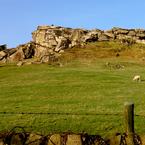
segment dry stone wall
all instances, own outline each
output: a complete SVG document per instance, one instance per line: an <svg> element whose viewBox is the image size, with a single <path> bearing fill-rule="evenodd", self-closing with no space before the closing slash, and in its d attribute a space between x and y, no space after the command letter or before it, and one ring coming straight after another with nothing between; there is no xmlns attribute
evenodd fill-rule
<svg viewBox="0 0 145 145"><path fill-rule="evenodd" d="M36 31L32 32L32 41L27 43L23 45L19 45L18 47L11 49L6 49L6 45L1 45L0 48L0 61L3 62L15 62L22 61L26 60L30 58L36 58L35 60L39 61L40 62L48 62L52 60L53 59L57 58L67 49L71 48L75 46L84 46L87 42L106 41L118 40L124 43L136 42L137 43L145 43L145 30L143 29L124 29L115 27L110 30L102 31L104 30L94 29L95 30L77 29L68 28L57 26L38 26Z"/></svg>
<svg viewBox="0 0 145 145"><path fill-rule="evenodd" d="M0 135L0 145L130 145L129 136L128 136L125 134L120 134L118 133L109 137L106 137L104 140L101 136L97 135L79 134L68 133L54 134L44 136L42 135L32 133L16 132L9 132L11 133L1 134ZM135 134L134 133L133 140L135 145L145 145L145 140L144 136L139 136Z"/></svg>

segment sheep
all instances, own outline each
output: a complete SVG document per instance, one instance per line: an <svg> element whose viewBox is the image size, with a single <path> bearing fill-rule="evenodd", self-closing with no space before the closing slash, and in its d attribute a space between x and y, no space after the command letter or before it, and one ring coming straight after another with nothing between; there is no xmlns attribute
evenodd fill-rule
<svg viewBox="0 0 145 145"><path fill-rule="evenodd" d="M133 77L133 81L135 81L140 82L141 80L141 79L140 75L136 75Z"/></svg>

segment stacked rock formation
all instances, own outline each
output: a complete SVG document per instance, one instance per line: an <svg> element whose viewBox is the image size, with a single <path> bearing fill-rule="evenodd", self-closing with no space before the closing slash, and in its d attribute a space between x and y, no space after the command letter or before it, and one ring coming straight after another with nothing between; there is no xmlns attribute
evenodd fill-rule
<svg viewBox="0 0 145 145"><path fill-rule="evenodd" d="M7 49L6 48L0 51L0 61L3 62L15 62L22 61L26 59L32 58L34 56L35 46L32 42L29 42L29 43L21 45L19 45L19 46L15 48Z"/></svg>
<svg viewBox="0 0 145 145"><path fill-rule="evenodd" d="M5 62L14 62L23 61L29 59L33 57L38 61L43 62L48 62L52 59L56 59L58 57L67 49L71 48L75 46L84 46L87 42L106 41L118 40L124 43L136 42L139 43L145 43L145 30L143 29L124 29L115 27L110 30L105 31L97 29L92 30L78 29L66 28L58 26L38 26L37 30L33 32L32 33L32 41L22 45L19 45L18 47L10 49L6 49L6 45L1 45L0 48L0 61Z"/></svg>

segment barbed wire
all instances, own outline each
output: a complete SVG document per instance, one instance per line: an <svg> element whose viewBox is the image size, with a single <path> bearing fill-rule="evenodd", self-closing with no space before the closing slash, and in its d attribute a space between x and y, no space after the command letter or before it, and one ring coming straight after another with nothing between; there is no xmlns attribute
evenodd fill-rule
<svg viewBox="0 0 145 145"><path fill-rule="evenodd" d="M10 112L2 111L4 112L0 112L0 114L7 115L7 114L10 115L71 115L86 116L98 116L96 115L100 116L98 115L103 116L123 116L123 113L80 113L66 112L16 112L8 111ZM134 116L141 117L145 117L145 115L143 114L134 114Z"/></svg>

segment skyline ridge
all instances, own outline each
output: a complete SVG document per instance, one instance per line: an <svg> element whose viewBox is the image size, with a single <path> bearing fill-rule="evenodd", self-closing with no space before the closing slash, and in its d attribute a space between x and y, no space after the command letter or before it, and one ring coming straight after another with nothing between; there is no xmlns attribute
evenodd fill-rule
<svg viewBox="0 0 145 145"><path fill-rule="evenodd" d="M36 0L38 1L30 0L32 1L24 0L14 0L12 1L6 0L0 2L1 6L1 11L0 16L1 20L0 35L0 44L6 44L10 47L15 47L20 44L26 43L27 41L31 39L31 32L36 29L37 26L46 24L50 25L52 24L56 25L60 25L64 27L79 28L92 29L96 28L105 30L110 29L113 27L130 28L140 28L145 29L145 17L144 13L145 1L143 0L121 0L117 1L113 0L105 1L107 0L94 0L90 1L76 0L71 1L63 0L59 1L55 0L51 1L52 0Z"/></svg>

